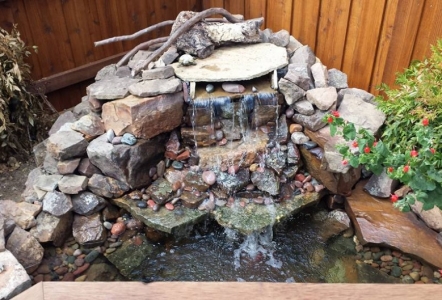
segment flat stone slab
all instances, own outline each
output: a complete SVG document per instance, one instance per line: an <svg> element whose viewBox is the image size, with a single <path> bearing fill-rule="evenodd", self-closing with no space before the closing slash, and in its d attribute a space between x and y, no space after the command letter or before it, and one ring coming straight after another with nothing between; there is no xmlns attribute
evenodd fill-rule
<svg viewBox="0 0 442 300"><path fill-rule="evenodd" d="M237 230L239 233L246 235L250 234L254 232L263 230L270 225L271 226L311 205L317 203L324 194L314 192L296 196L292 199L287 200L281 203L276 203L272 205L262 205L251 203L247 204L244 208L235 204L235 206L231 208L227 207L217 207L215 211L212 213L215 219L221 226Z"/></svg>
<svg viewBox="0 0 442 300"><path fill-rule="evenodd" d="M87 87L87 91L88 95L97 99L107 100L120 99L129 96L129 86L139 81L139 79L113 77L112 77L110 79L102 80L96 82Z"/></svg>
<svg viewBox="0 0 442 300"><path fill-rule="evenodd" d="M0 266L2 266L3 270L0 274L0 299L11 299L15 296L24 291L32 286L32 283L30 278L26 271L23 267L14 256L12 253L7 250L0 253Z"/></svg>
<svg viewBox="0 0 442 300"><path fill-rule="evenodd" d="M194 82L216 82L233 81L248 80L265 75L276 69L284 67L288 64L287 52L285 48L268 43L258 43L258 44L224 47L217 49L208 58L196 60L196 65L188 66L184 67L177 63L172 64L176 76L185 81Z"/></svg>
<svg viewBox="0 0 442 300"><path fill-rule="evenodd" d="M137 207L135 201L121 198L111 200L114 204L129 211L133 216L142 221L148 226L163 232L179 236L186 232L188 226L196 224L202 221L206 216L208 212L182 207L178 210L170 211L163 207L161 207L159 211L155 212L149 208L142 209Z"/></svg>
<svg viewBox="0 0 442 300"><path fill-rule="evenodd" d="M394 208L390 201L374 197L362 190L367 182L366 180L358 183L353 191L351 196L347 197L346 206L346 210L352 221L355 227L358 239L364 245L368 243L383 246L390 246L410 255L418 257L440 269L442 268L442 246L438 244L437 239L438 233L427 227L423 221L419 220L413 212L404 213Z"/></svg>

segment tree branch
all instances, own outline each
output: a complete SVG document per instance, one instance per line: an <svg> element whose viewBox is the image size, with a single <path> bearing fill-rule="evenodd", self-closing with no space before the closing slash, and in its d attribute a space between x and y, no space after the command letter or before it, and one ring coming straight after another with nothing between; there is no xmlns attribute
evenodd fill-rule
<svg viewBox="0 0 442 300"><path fill-rule="evenodd" d="M130 51L121 59L120 59L116 65L116 67L119 67L127 63L131 57L135 54L140 50L144 50L153 45L168 42L166 41L170 38L168 37L163 37L155 39L139 44L140 45L138 45Z"/></svg>

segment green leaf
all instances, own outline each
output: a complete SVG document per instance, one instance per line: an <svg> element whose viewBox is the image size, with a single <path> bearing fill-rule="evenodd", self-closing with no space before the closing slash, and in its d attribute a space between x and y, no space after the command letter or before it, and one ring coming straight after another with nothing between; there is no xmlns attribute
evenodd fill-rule
<svg viewBox="0 0 442 300"><path fill-rule="evenodd" d="M349 163L353 168L357 168L359 165L359 160L357 156L352 156L349 161Z"/></svg>
<svg viewBox="0 0 442 300"><path fill-rule="evenodd" d="M330 124L330 133L332 137L336 135L337 129L337 128L334 124Z"/></svg>
<svg viewBox="0 0 442 300"><path fill-rule="evenodd" d="M442 170L440 170L430 169L427 173L428 177L433 180L439 183L442 183Z"/></svg>
<svg viewBox="0 0 442 300"><path fill-rule="evenodd" d="M415 174L415 176L412 176L410 182L409 181L409 186L414 190L432 191L433 190L436 188L436 184L432 181L428 180L423 176L420 174Z"/></svg>
<svg viewBox="0 0 442 300"><path fill-rule="evenodd" d="M353 123L348 123L343 129L343 135L346 141L352 140L355 139L356 135L356 131L355 127Z"/></svg>

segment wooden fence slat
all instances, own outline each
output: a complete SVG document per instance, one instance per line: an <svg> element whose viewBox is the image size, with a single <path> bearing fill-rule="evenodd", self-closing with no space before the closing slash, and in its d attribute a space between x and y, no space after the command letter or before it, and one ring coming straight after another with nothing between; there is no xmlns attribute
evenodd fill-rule
<svg viewBox="0 0 442 300"><path fill-rule="evenodd" d="M438 39L442 39L442 1L438 0L426 0L424 10L422 15L422 19L414 46L413 54L412 55L412 59L417 59L421 60L425 57L431 56L431 50L429 45L435 45Z"/></svg>
<svg viewBox="0 0 442 300"><path fill-rule="evenodd" d="M419 25L421 18L421 13L423 9L424 0L400 0L398 3L398 7L392 35L392 39L387 56L386 65L383 76L382 81L388 83L389 85L393 85L397 72L402 72L404 68L408 67L410 62L414 44L415 43Z"/></svg>
<svg viewBox="0 0 442 300"><path fill-rule="evenodd" d="M266 25L267 18L266 15L266 5L267 1L265 0L245 0L245 11L244 15L245 19L251 19L260 17L264 17L264 22L262 28L262 29L267 28Z"/></svg>
<svg viewBox="0 0 442 300"><path fill-rule="evenodd" d="M112 5L115 4L114 0L95 0L95 2L98 14L98 20L100 31L100 36L99 40L108 38L119 35L128 34L126 33L120 33L120 30L118 30L118 15ZM101 46L106 56L110 56L119 53L123 52L122 42L117 42Z"/></svg>
<svg viewBox="0 0 442 300"><path fill-rule="evenodd" d="M267 3L267 8L266 15L267 19L266 26L271 29L276 32L282 29L289 31L291 30L292 8L293 0L268 0Z"/></svg>
<svg viewBox="0 0 442 300"><path fill-rule="evenodd" d="M320 58L321 60L329 69L334 68L341 69L344 51L346 37L348 26L348 21L351 3L351 0L327 0L321 2L319 21L319 27L317 32L316 49L316 56Z"/></svg>
<svg viewBox="0 0 442 300"><path fill-rule="evenodd" d="M355 87L368 90L374 63L376 56L376 52L382 21L385 5L385 0L370 1L360 0L353 0L351 8L350 16L347 35L344 52L342 67L342 71L348 74L348 82L350 87ZM370 26L370 30L366 30L367 26Z"/></svg>
<svg viewBox="0 0 442 300"><path fill-rule="evenodd" d="M243 0L224 0L224 5L226 10L233 14L240 14L244 16L245 14L245 1Z"/></svg>
<svg viewBox="0 0 442 300"><path fill-rule="evenodd" d="M8 2L0 2L0 11L2 15L2 17L0 21L0 27L9 32L10 32L13 27L14 20L12 8L11 4L8 0Z"/></svg>
<svg viewBox="0 0 442 300"><path fill-rule="evenodd" d="M316 35L318 28L319 20L320 0L294 0L292 15L292 19L293 18L291 31L292 35L302 43L309 46L313 51L316 51L316 45L317 35Z"/></svg>

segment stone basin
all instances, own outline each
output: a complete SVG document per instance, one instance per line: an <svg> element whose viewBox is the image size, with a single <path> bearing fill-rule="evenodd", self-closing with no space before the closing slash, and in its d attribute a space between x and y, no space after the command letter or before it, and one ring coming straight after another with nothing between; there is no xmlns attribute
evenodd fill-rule
<svg viewBox="0 0 442 300"><path fill-rule="evenodd" d="M128 211L136 218L143 222L148 226L157 230L178 236L182 236L190 228L195 224L199 223L207 216L208 212L182 207L173 211L168 211L165 207L161 207L159 211L155 212L151 209L142 209L136 206L136 201L120 198L111 200L114 204Z"/></svg>
<svg viewBox="0 0 442 300"><path fill-rule="evenodd" d="M221 226L237 230L240 234L248 235L254 232L260 232L270 225L271 226L311 205L317 204L323 195L323 193L313 192L295 196L291 199L285 201L281 203L275 203L271 205L262 205L251 203L246 205L244 208L236 204L232 207L219 207L212 213L215 219Z"/></svg>

